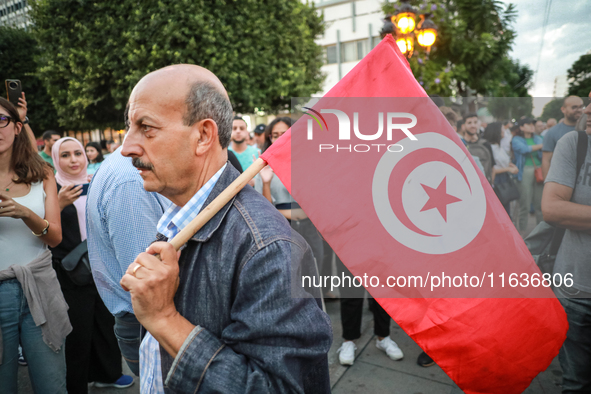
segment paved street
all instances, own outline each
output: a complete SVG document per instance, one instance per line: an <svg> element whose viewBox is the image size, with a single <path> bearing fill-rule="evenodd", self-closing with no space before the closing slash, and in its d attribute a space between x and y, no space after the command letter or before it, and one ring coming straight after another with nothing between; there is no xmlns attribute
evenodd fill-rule
<svg viewBox="0 0 591 394"><path fill-rule="evenodd" d="M396 341L406 356L400 361L393 361L387 357L385 353L375 347L376 338L373 334L373 318L365 303L364 308L364 316L362 326L362 336L356 343L357 347L355 364L350 367L341 366L338 361L338 355L335 351L342 345L339 309L339 302L329 302L326 307L333 323L334 341L329 354L329 358L332 390L336 394L363 393L436 394L457 394L462 392L444 372L436 365L428 368L420 367L415 363L421 350L394 322L391 326L391 338ZM561 371L560 366L556 357L546 371L539 374L524 394L560 394Z"/></svg>

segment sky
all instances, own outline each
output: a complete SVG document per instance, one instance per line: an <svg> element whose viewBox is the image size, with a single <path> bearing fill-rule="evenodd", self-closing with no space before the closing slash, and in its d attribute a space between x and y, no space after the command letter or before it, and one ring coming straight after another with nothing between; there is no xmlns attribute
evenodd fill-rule
<svg viewBox="0 0 591 394"><path fill-rule="evenodd" d="M513 26L517 34L510 56L529 66L533 70L539 72L533 77L535 84L528 90L531 95L540 99L534 101L534 115L539 116L543 106L548 100L541 99L553 96L555 78L559 76L566 76L567 71L578 58L591 50L591 0L501 0L505 4L511 3L515 5L518 13L517 18ZM548 22L544 35L543 48L541 42L545 8L548 1L551 5ZM538 68L538 57L540 60Z"/></svg>

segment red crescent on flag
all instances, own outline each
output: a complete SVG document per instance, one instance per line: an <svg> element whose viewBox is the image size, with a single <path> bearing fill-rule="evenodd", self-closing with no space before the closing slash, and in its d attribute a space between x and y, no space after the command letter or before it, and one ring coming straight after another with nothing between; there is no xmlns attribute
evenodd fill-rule
<svg viewBox="0 0 591 394"><path fill-rule="evenodd" d="M411 172L415 170L420 165L429 162L441 162L449 165L461 174L472 193L471 187L466 174L458 162L448 154L438 149L432 148L422 148L408 154L398 161L393 170L390 178L388 187L391 206L394 213L400 222L410 230L424 236L435 237L442 236L427 233L419 228L411 221L406 212L403 205L402 196L403 186ZM427 161L422 161L426 157L431 159ZM386 153L389 154L397 154L395 153Z"/></svg>

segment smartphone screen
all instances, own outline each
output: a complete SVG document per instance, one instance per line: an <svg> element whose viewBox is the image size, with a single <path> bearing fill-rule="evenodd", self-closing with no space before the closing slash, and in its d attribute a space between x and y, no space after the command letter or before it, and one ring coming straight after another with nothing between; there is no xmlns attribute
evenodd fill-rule
<svg viewBox="0 0 591 394"><path fill-rule="evenodd" d="M12 79L6 79L5 83L8 99L12 104L18 107L18 101L21 96L22 92L22 88L20 80Z"/></svg>
<svg viewBox="0 0 591 394"><path fill-rule="evenodd" d="M81 185L77 185L74 187L82 186L82 194L81 192L80 196L84 196L88 194L89 183L86 183Z"/></svg>

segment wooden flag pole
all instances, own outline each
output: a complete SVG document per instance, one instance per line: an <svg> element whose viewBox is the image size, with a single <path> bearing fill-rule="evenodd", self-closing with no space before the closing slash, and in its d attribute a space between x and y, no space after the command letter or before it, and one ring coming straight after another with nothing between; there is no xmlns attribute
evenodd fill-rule
<svg viewBox="0 0 591 394"><path fill-rule="evenodd" d="M237 178L219 195L192 220L188 225L169 241L177 251L199 230L247 184L252 179L268 164L263 159L259 158L250 166Z"/></svg>

